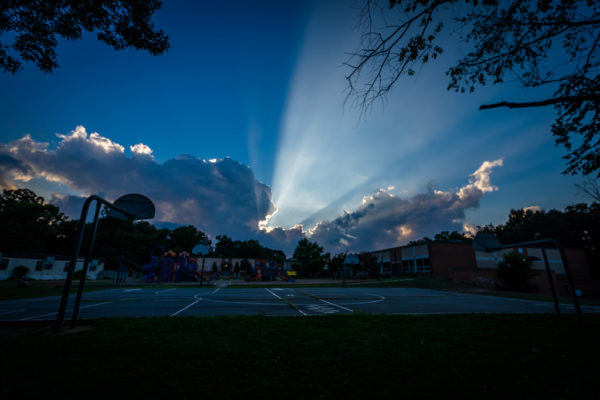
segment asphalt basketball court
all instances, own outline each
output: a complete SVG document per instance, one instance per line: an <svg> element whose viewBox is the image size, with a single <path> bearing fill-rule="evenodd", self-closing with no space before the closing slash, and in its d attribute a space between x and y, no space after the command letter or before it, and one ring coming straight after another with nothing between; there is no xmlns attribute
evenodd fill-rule
<svg viewBox="0 0 600 400"><path fill-rule="evenodd" d="M243 288L229 288L219 284L209 287L182 287L162 288L151 285L136 287L121 287L87 292L83 294L79 315L81 319L108 317L198 316L248 315L283 316L321 316L360 313L379 314L443 314L466 313L554 313L554 304L550 302L414 288L318 287L303 288L262 286ZM21 321L52 320L56 318L60 300L59 296L0 302L0 321ZM583 313L600 313L600 306L581 305ZM70 319L75 295L70 295L65 319ZM575 308L569 304L560 304L561 313L573 313Z"/></svg>

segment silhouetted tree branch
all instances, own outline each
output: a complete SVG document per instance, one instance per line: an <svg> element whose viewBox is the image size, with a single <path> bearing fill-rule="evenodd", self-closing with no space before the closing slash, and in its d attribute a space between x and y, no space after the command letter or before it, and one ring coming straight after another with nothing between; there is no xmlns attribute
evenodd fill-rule
<svg viewBox="0 0 600 400"><path fill-rule="evenodd" d="M577 184L575 185L578 191L586 197L599 204L600 204L600 182L596 179L587 179L581 184Z"/></svg>
<svg viewBox="0 0 600 400"><path fill-rule="evenodd" d="M58 38L73 40L81 38L84 31L91 32L96 31L98 39L118 50L130 47L148 51L153 55L160 55L169 48L168 38L162 30L156 30L151 20L153 13L162 6L159 0L56 0L50 1L8 0L0 2L0 34L14 39L13 43L6 43L4 37L0 42L0 69L14 74L22 68L22 61L34 62L41 71L50 72L58 67L56 49Z"/></svg>
<svg viewBox="0 0 600 400"><path fill-rule="evenodd" d="M600 4L591 1L461 0L365 0L360 16L363 22L362 49L351 53L346 63L349 98L365 113L375 100L383 99L401 77L414 75L416 68L438 58L443 53L442 38L454 37L469 50L446 73L450 80L447 89L462 93L474 91L477 86L502 83L508 74L525 87L551 86L555 92L551 99L532 102L509 101L481 106L480 110L502 107L519 108L553 106L557 112L557 117L551 129L557 144L563 144L568 151L566 174L600 174L600 76ZM565 54L564 59L558 60L550 54Z"/></svg>
<svg viewBox="0 0 600 400"><path fill-rule="evenodd" d="M600 94L591 94L593 95L581 96L574 96L554 98L538 101L517 103L513 102L507 102L505 101L497 103L485 105L480 105L479 110L491 109L501 107L516 108L523 108L538 107L550 105L554 105L559 103L563 103L587 101L593 101L597 102L600 101Z"/></svg>

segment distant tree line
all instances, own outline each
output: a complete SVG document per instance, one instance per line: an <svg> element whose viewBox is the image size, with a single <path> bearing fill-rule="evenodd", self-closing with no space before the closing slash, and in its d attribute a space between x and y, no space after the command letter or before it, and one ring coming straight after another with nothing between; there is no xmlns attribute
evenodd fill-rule
<svg viewBox="0 0 600 400"><path fill-rule="evenodd" d="M582 203L568 206L562 211L552 209L548 211L526 209L514 209L510 211L507 223L496 225L491 224L478 227L478 231L493 233L503 244L517 243L545 239L554 239L564 247L581 248L585 250L592 274L600 278L600 203L594 202L590 204ZM433 242L455 242L472 243L472 238L465 233L445 231L435 235L433 239L426 237L422 239L410 242L409 245L422 244Z"/></svg>
<svg viewBox="0 0 600 400"><path fill-rule="evenodd" d="M206 244L212 251L206 256L213 257L236 258L258 258L282 262L286 259L283 251L265 248L256 240L237 241L223 235L218 235L216 245L212 248L212 243L205 233L191 225L178 227L173 229L159 228L145 221L125 221L105 216L101 216L99 222L92 256L105 259L107 267L116 267L123 256L130 263L142 266L149 261L151 249L156 245L160 245L166 250L172 250L177 253L184 251L191 252L196 244ZM55 206L45 202L44 198L38 195L29 189L17 189L15 190L4 190L0 196L0 252L22 252L47 254L70 255L73 251L79 221L70 219ZM92 226L89 222L86 226L87 233L84 237L81 254L86 254Z"/></svg>
<svg viewBox="0 0 600 400"><path fill-rule="evenodd" d="M312 242L303 237L298 243L293 255L293 267L300 276L311 277L315 277L325 274L325 268L327 268L326 275L336 277L342 277L342 270L347 253L339 253L335 255L325 252L323 248L317 242ZM378 278L378 269L377 260L375 256L369 252L362 252L357 254L360 263L349 266L349 269L355 273L360 271L365 272L370 276Z"/></svg>
<svg viewBox="0 0 600 400"><path fill-rule="evenodd" d="M208 255L212 257L260 259L283 263L287 257L282 250L275 250L268 248L262 246L258 241L253 239L240 241L241 240L234 240L226 235L216 235L217 242L213 251Z"/></svg>
<svg viewBox="0 0 600 400"><path fill-rule="evenodd" d="M282 263L286 257L283 251L266 248L256 240L234 240L226 235L217 235L214 247L205 233L192 226L181 226L173 229L159 228L145 221L124 221L104 216L99 221L93 256L104 258L108 267L115 266L121 256L140 266L148 262L152 247L159 244L166 250L191 252L196 244L201 243L210 247L209 257L261 259ZM45 203L44 199L28 189L4 190L0 196L0 252L22 252L69 255L72 251L79 221L69 219L56 206ZM600 203L594 202L590 204L580 203L566 207L564 211L510 210L507 223L477 227L481 231L493 233L504 244L544 239L555 239L564 246L585 249L592 272L596 276L600 276ZM330 275L338 273L344 262L345 253L334 255L325 252L319 244L305 238L299 241L294 252L294 268L301 276L314 276L323 273L326 265ZM407 244L411 245L435 242L457 242L470 243L473 239L464 233L443 231L431 238L427 237ZM354 269L377 273L376 261L368 252L358 254L361 261ZM86 251L89 240L84 240L82 254ZM87 224L85 228L91 231L91 224Z"/></svg>
<svg viewBox="0 0 600 400"><path fill-rule="evenodd" d="M513 243L543 239L553 239L567 247L581 247L591 250L598 250L600 242L600 203L581 203L565 207L565 211L553 210L546 211L522 210L511 210L507 222L496 226L490 225L485 226L480 229L495 234L503 244Z"/></svg>
<svg viewBox="0 0 600 400"><path fill-rule="evenodd" d="M455 231L450 232L448 231L443 231L435 235L433 239L427 237L417 240L410 241L407 245L416 245L425 244L433 242L447 242L472 243L472 238L468 234Z"/></svg>
<svg viewBox="0 0 600 400"><path fill-rule="evenodd" d="M600 203L594 202L590 204L580 203L566 207L564 211L552 209L548 211L527 209L511 210L506 223L497 225L490 224L478 227L478 231L493 233L503 244L517 243L544 239L553 239L559 242L563 247L584 248L593 278L600 278ZM342 267L344 262L345 254L341 253L334 256L323 252L323 248L316 243L312 243L306 239L301 239L294 253L295 268L301 275L310 276L322 273L325 265L328 265L329 275L335 275ZM428 237L411 241L406 245L417 245L435 242L464 243L472 243L473 239L471 235L463 232L453 231L442 231L432 238ZM378 277L378 266L376 260L372 254L368 252L358 253L359 264L351 266L351 270L367 272L371 277Z"/></svg>

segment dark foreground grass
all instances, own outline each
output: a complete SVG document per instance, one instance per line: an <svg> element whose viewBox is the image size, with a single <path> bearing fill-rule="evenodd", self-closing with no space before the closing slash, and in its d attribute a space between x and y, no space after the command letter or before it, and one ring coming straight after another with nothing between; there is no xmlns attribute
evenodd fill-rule
<svg viewBox="0 0 600 400"><path fill-rule="evenodd" d="M498 399L531 398L598 399L600 394L598 371L600 320L598 316L586 315L586 324L580 327L569 317L560 324L550 315L489 315L399 316L354 315L306 318L302 317L244 317L103 319L84 321L91 330L60 335L36 334L3 337L0 377L0 395L5 399L37 397L122 398L218 399L225 398L338 399L354 398L369 399L459 398Z"/></svg>

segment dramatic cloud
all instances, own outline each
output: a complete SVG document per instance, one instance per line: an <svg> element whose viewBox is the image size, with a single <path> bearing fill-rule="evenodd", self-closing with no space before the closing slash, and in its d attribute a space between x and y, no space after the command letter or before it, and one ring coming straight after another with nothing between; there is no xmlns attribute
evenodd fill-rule
<svg viewBox="0 0 600 400"><path fill-rule="evenodd" d="M6 189L14 189L16 188L11 179L9 175L16 176L28 176L30 172L29 168L21 162L10 155L6 154L0 153L0 187Z"/></svg>
<svg viewBox="0 0 600 400"><path fill-rule="evenodd" d="M528 206L523 208L523 211L528 212L526 211L530 211L534 213L543 211L541 210L543 209L539 206L535 205L532 206Z"/></svg>
<svg viewBox="0 0 600 400"><path fill-rule="evenodd" d="M62 145L64 146L71 142L79 143L86 142L88 143L95 149L101 150L108 154L113 153L117 153L119 154L124 152L124 147L119 144L113 142L109 139L101 136L97 133L91 133L88 138L87 132L83 126L79 126L69 135L65 135L57 134L58 137L62 139Z"/></svg>
<svg viewBox="0 0 600 400"><path fill-rule="evenodd" d="M499 159L492 162L486 161L481 165L479 169L472 174L470 183L459 190L458 196L462 199L474 198L473 193L477 193L479 192L484 193L496 190L498 189L490 184L490 174L493 168L499 166L503 165L503 159Z"/></svg>
<svg viewBox="0 0 600 400"><path fill-rule="evenodd" d="M133 154L152 157L153 155L153 150L148 146L142 143L139 143L133 146L130 146L130 150L131 150Z"/></svg>
<svg viewBox="0 0 600 400"><path fill-rule="evenodd" d="M446 230L469 231L469 224L464 224L465 210L479 206L479 201L483 194L498 189L490 184L490 174L494 167L502 166L504 162L500 159L492 162L484 162L480 168L471 175L470 183L453 192L437 190L430 186L428 193L418 194L409 199L403 199L395 196L385 189L381 189L373 195L364 198L360 207L355 211L341 216L330 222L326 221L320 223L311 230L311 239L318 242L330 251L337 252L347 250L354 251L382 249L396 246Z"/></svg>
<svg viewBox="0 0 600 400"><path fill-rule="evenodd" d="M445 230L469 230L469 224L464 221L466 209L478 207L483 194L498 189L490 183L490 174L495 167L502 166L502 159L483 163L470 177L469 183L455 191L443 191L430 187L427 192L405 200L393 194L394 187L390 186L364 198L355 210L329 221L323 220L306 231L307 226L298 225L288 229L267 226L268 217L275 213L270 187L258 181L250 168L229 158L204 160L184 154L161 164L154 161L152 149L142 143L130 146L131 156L126 155L123 146L97 133L88 134L84 127L80 126L68 134L57 134L60 140L57 146L51 150L49 143L35 141L28 135L7 144L0 144L0 183L3 188L24 187L33 179L55 182L57 187L65 188L66 193L53 193L49 201L73 218L78 218L84 198L91 194L97 194L111 201L127 193L140 193L149 197L155 204L157 212L153 222L163 226L194 225L212 237L222 233L239 240L255 238L268 247L281 249L291 256L298 241L305 236L325 247L329 252L372 250L396 246Z"/></svg>
<svg viewBox="0 0 600 400"><path fill-rule="evenodd" d="M0 147L0 182L6 189L14 186L12 182L24 184L34 178L41 178L66 185L70 189L86 196L100 193L109 200L113 200L127 193L141 193L153 200L157 210L156 221L194 225L211 235L226 234L236 239L244 239L265 234L258 229L258 223L274 210L269 187L256 180L250 168L228 158L206 161L187 155L183 155L161 164L154 161L151 148L141 143L131 146L132 156L127 158L123 146L97 133L88 134L83 126L79 126L67 135L58 134L60 141L55 149L49 149L49 144L35 141L29 135ZM50 200L71 217L78 218L83 198L67 194L54 194ZM290 232L273 232L285 241Z"/></svg>

